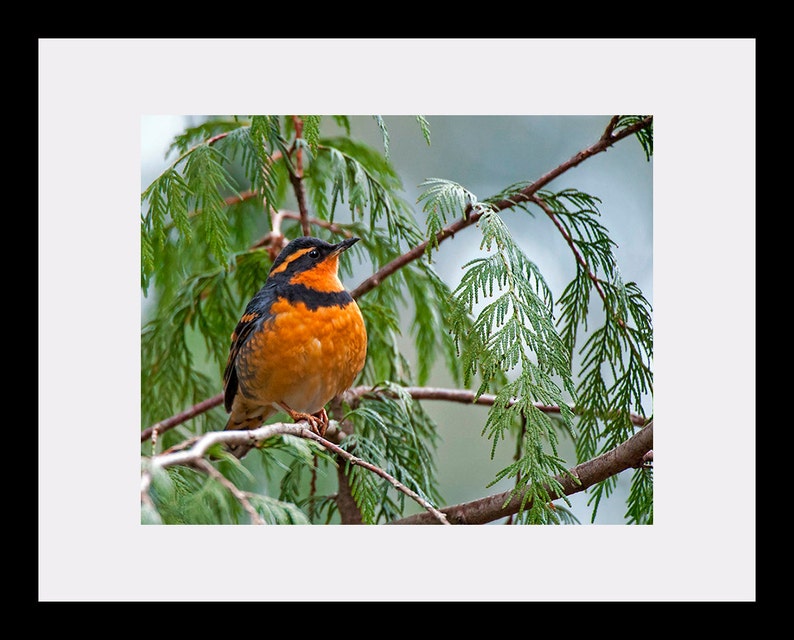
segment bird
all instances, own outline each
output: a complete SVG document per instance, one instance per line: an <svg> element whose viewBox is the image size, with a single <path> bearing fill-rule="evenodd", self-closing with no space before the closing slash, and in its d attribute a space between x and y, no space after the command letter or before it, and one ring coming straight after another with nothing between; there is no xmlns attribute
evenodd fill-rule
<svg viewBox="0 0 794 640"><path fill-rule="evenodd" d="M229 416L225 430L256 429L275 413L283 411L295 421L306 420L312 431L323 437L329 425L325 404L350 387L365 365L367 349L367 331L360 307L340 281L338 271L340 255L361 239L354 236L332 244L316 237L302 236L290 241L273 261L264 285L248 303L231 336L231 345L223 377L224 406ZM229 449L237 457L243 457L252 447L240 445Z"/></svg>

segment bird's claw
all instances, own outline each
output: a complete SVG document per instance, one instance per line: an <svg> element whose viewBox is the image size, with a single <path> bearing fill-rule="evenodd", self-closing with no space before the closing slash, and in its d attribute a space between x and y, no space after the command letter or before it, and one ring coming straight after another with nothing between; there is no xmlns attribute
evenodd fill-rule
<svg viewBox="0 0 794 640"><path fill-rule="evenodd" d="M295 411L283 406L292 419L296 422L304 420L308 423L311 430L312 431L321 437L324 437L328 427L328 418L326 410L324 408L314 414L309 414Z"/></svg>
<svg viewBox="0 0 794 640"><path fill-rule="evenodd" d="M323 408L319 412L306 416L312 430L321 437L324 437L328 427L328 418L326 410Z"/></svg>

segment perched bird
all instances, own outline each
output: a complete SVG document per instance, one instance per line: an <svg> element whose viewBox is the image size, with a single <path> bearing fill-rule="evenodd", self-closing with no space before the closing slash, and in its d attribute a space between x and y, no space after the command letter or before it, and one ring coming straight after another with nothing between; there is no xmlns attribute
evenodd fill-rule
<svg viewBox="0 0 794 640"><path fill-rule="evenodd" d="M306 419L317 434L324 435L329 423L324 406L335 396L349 388L364 366L367 348L367 334L361 311L338 277L338 256L360 239L353 236L334 245L314 237L300 237L290 242L274 260L264 285L248 304L231 337L231 347L224 375L224 405L230 415L225 430L255 429L277 411L285 411L295 422ZM250 447L233 447L232 452L240 458Z"/></svg>

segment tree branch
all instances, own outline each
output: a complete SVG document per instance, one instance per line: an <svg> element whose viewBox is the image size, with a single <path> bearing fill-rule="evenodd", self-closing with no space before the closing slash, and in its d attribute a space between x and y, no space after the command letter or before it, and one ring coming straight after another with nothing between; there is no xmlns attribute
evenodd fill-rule
<svg viewBox="0 0 794 640"><path fill-rule="evenodd" d="M363 515L353 496L350 480L343 465L339 464L337 468L338 489L335 499L340 518L342 524L363 524ZM330 429L326 432L325 437L339 445L345 436L354 432L354 425L348 420L344 420L344 410L341 399L338 395L331 402L329 408L329 415L337 421L331 424L338 427L334 432Z"/></svg>
<svg viewBox="0 0 794 640"><path fill-rule="evenodd" d="M473 404L489 406L494 404L496 396L492 394L481 394L478 398L474 391L448 388L420 387L409 387L401 388L416 400L440 400L456 402L466 404ZM370 394L388 392L388 389L362 385L348 389L342 395L343 400L352 406L356 406L361 397ZM536 408L546 413L560 413L560 407L555 405L547 405L540 403L533 403ZM635 414L630 414L630 421L636 426L640 427L646 424L648 418ZM569 407L576 415L577 409L575 405Z"/></svg>
<svg viewBox="0 0 794 640"><path fill-rule="evenodd" d="M588 277L592 282L602 300L606 301L606 295L601 287L598 277L591 271L589 266L582 255L577 249L574 241L570 234L566 232L564 227L555 214L545 201L533 194L529 200L540 207L555 226L563 237L571 250L577 263L583 268ZM616 318L617 321L622 327L626 325L622 319Z"/></svg>
<svg viewBox="0 0 794 640"><path fill-rule="evenodd" d="M420 387L405 387L403 388L414 400L442 400L468 404L473 404L489 406L494 405L495 395L489 394L483 394L477 397L474 391L448 388ZM193 406L179 414L155 424L141 432L141 443L153 436L164 432L222 403L223 397L221 393ZM385 389L363 385L350 388L342 394L342 399L352 406L356 406L360 398L368 394L384 392ZM547 413L560 413L560 406L533 403L536 408ZM630 421L636 426L643 426L648 418L635 414L630 414ZM576 406L571 406L572 412L577 413Z"/></svg>
<svg viewBox="0 0 794 640"><path fill-rule="evenodd" d="M175 167L198 148L204 146L211 146L216 142L228 136L230 132L226 131L212 136L188 149L179 156L169 167Z"/></svg>
<svg viewBox="0 0 794 640"><path fill-rule="evenodd" d="M612 136L613 131L620 119L620 115L614 115L610 120L608 124L602 137L608 139Z"/></svg>
<svg viewBox="0 0 794 640"><path fill-rule="evenodd" d="M298 145L295 154L295 172L289 172L289 177L294 189L299 209L302 232L304 236L311 236L311 231L308 209L306 202L306 198L305 187L303 183L303 156L301 147ZM297 116L293 116L293 120L295 128L296 141L302 137L303 125L302 119Z"/></svg>
<svg viewBox="0 0 794 640"><path fill-rule="evenodd" d="M297 423L275 423L252 430L209 432L198 438L189 448L153 456L150 460L150 468L142 474L142 487L148 488L151 474L154 470L177 465L188 466L206 471L204 457L212 446L219 444L230 446L242 446L247 448L277 435L286 434L313 440L326 449L335 453L350 464L360 466L384 478L396 489L413 499L430 513L433 518L444 524L449 524L444 515L423 498L382 469L352 454L308 429L305 420Z"/></svg>
<svg viewBox="0 0 794 640"><path fill-rule="evenodd" d="M653 420L640 431L613 449L591 460L574 467L568 473L555 476L555 480L563 486L563 495L570 495L583 491L593 485L630 468L641 465L648 453L653 447ZM519 512L525 490L512 498L509 491L465 503L440 509L452 524L484 524ZM396 520L389 524L434 524L436 520L423 513ZM552 501L562 496L549 489ZM532 503L527 503L523 509L528 509Z"/></svg>
<svg viewBox="0 0 794 640"><path fill-rule="evenodd" d="M338 465L337 469L338 491L335 498L336 505L340 515L341 523L344 524L358 525L363 524L363 517L360 510L353 497L348 475L345 472L344 465Z"/></svg>
<svg viewBox="0 0 794 640"><path fill-rule="evenodd" d="M179 425L219 405L223 402L223 393L219 394L200 402L184 411L159 422L149 427L141 432L141 443L151 438L153 451L158 435Z"/></svg>
<svg viewBox="0 0 794 640"><path fill-rule="evenodd" d="M594 144L579 152L567 161L543 175L537 180L509 198L490 203L490 210L499 211L510 208L522 202L531 201L533 195L544 186L570 169L577 166L590 157L606 150L620 140L647 127L652 123L653 117L649 116L613 134L613 119L602 137ZM425 241L387 264L361 283L350 293L354 298L358 298L377 286L386 278L407 264L421 257L427 249L428 241ZM469 205L462 217L436 233L436 241L439 245L443 241L454 236L457 232L478 222L485 211L473 211Z"/></svg>

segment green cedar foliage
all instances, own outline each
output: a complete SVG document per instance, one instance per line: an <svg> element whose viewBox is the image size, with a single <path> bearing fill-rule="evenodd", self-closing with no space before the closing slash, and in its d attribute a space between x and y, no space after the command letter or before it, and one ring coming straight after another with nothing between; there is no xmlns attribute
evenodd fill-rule
<svg viewBox="0 0 794 640"><path fill-rule="evenodd" d="M551 494L561 488L554 477L574 465L559 455L559 435L574 439L578 462L584 462L630 438L652 392L652 323L650 306L635 283L622 281L607 228L600 221L599 198L576 190L539 190L528 200L519 196L531 183L515 183L485 200L453 181L431 177L421 184L422 226L412 205L401 198L402 183L389 160L388 120L373 117L382 137L382 152L353 139L347 116L301 116L211 117L177 135L166 155L176 158L141 194L141 283L147 310L141 338L142 429L219 393L231 333L246 303L265 281L271 257L262 245L277 210L297 210L292 180L299 178L315 224L311 233L335 242L331 224L361 238L339 266L350 277L355 260L373 272L426 241L423 257L406 263L358 299L369 332L368 359L358 382L371 390L341 410L355 430L341 441L343 449L376 466L438 508L446 504L439 491L434 460L438 439L435 424L404 387L426 384L439 357L456 385L495 395L481 434L491 441L491 457L506 440L515 446L514 462L496 473L492 483L508 478L523 504L513 524L576 524L580 520ZM291 436L279 436L263 443L241 462L217 450L209 461L225 480L197 469L171 467L154 472L141 510L144 523L248 523L256 517L267 523L338 522L336 466L341 465L363 523L386 523L421 509L383 478L331 455L316 443ZM552 222L569 245L576 274L556 300L541 271L511 235L503 216L526 214L537 224ZM460 283L452 291L432 268L433 253L444 250L438 235L450 222L476 219L482 255L466 263ZM142 443L143 466L148 469L149 456L208 431L222 429L227 416L220 406L159 435L154 453L150 442ZM635 469L626 514L627 524L652 524L652 469ZM591 520L617 483L614 475L590 490ZM400 345L405 325L420 356L414 364L403 355ZM652 126L635 133L648 159L652 156ZM302 234L299 221L283 217L279 229L289 238ZM614 131L641 122L641 116L620 116ZM417 116L418 133L430 144L430 124ZM538 404L559 407L557 415L538 409ZM343 134L325 134L334 124Z"/></svg>

